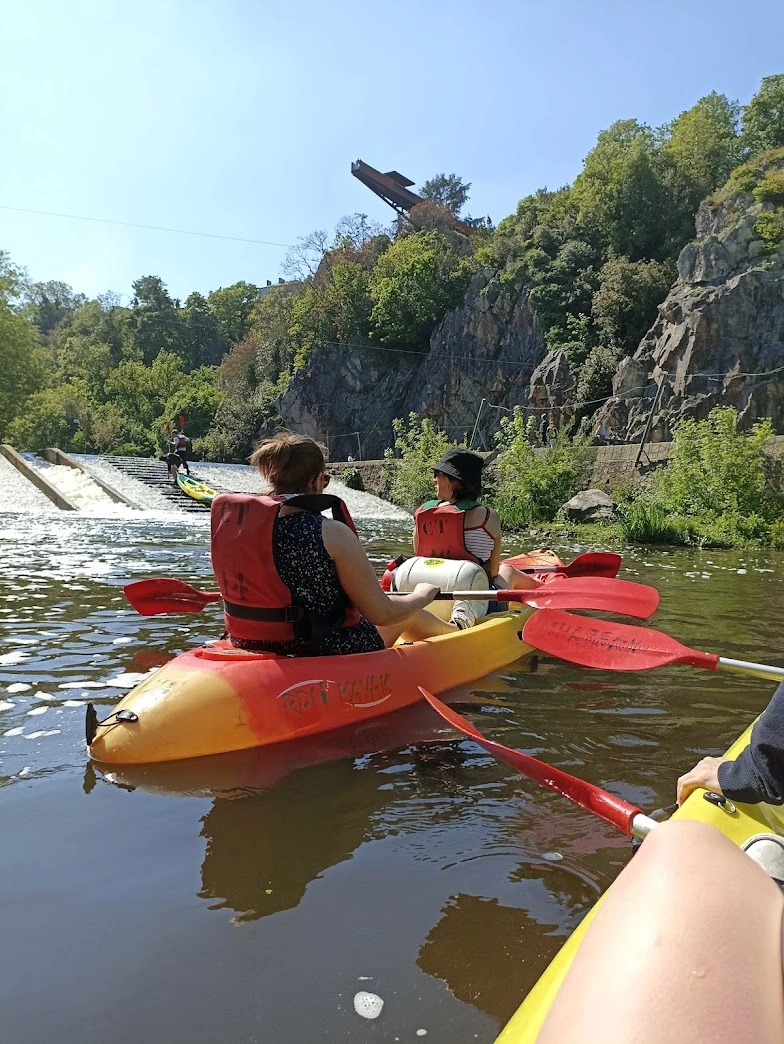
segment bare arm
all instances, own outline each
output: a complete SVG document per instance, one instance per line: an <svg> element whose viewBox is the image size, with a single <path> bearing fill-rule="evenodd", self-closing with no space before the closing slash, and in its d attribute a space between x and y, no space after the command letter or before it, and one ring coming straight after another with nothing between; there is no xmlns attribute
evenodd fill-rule
<svg viewBox="0 0 784 1044"><path fill-rule="evenodd" d="M487 520L486 527L488 531L494 538L494 545L489 564L489 570L490 576L494 578L498 576L501 562L501 529L500 520L495 510L489 508L489 516Z"/></svg>
<svg viewBox="0 0 784 1044"><path fill-rule="evenodd" d="M335 564L340 584L352 603L371 624L382 626L403 622L429 604L439 589L431 585L421 584L411 593L391 598L386 595L381 588L372 566L359 540L350 529L341 523L325 519L322 531L324 546Z"/></svg>

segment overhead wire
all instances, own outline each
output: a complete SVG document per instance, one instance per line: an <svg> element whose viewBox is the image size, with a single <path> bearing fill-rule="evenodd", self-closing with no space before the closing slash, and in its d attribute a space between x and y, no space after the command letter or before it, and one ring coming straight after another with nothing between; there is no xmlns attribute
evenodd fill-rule
<svg viewBox="0 0 784 1044"><path fill-rule="evenodd" d="M185 229L112 219L83 215L79 215L0 204L0 210L66 219L148 230L245 243L250 244L288 248L292 248L295 244L279 242Z"/></svg>

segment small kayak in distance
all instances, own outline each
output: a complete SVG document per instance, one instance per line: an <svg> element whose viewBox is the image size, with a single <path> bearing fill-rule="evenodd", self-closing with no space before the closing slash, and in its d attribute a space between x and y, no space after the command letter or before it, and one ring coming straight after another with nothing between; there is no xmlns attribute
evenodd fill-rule
<svg viewBox="0 0 784 1044"><path fill-rule="evenodd" d="M716 795L707 795L704 790L694 792L674 814L672 819L686 819L709 824L720 831L741 848L754 837L773 834L784 837L784 807L761 803L756 805L734 804ZM534 1044L557 994L574 960L588 927L612 886L590 910L549 965L497 1039L497 1044ZM752 730L750 726L729 749L726 756L734 760L749 743Z"/></svg>
<svg viewBox="0 0 784 1044"><path fill-rule="evenodd" d="M180 489L194 500L209 506L218 494L215 490L198 481L184 473L178 472L177 477L177 483Z"/></svg>

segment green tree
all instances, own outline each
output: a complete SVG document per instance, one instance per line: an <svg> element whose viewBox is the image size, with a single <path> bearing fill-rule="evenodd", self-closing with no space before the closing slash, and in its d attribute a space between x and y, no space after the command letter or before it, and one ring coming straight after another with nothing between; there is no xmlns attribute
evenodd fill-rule
<svg viewBox="0 0 784 1044"><path fill-rule="evenodd" d="M691 235L693 217L699 205L710 193L723 184L742 158L742 149L738 131L740 107L737 101L731 101L724 95L713 92L698 101L693 107L680 114L666 129L664 153L673 163L675 176L673 186L684 214L690 224L685 234Z"/></svg>
<svg viewBox="0 0 784 1044"><path fill-rule="evenodd" d="M742 142L751 154L770 149L784 147L784 75L778 74L763 78L760 88L743 111L743 121Z"/></svg>
<svg viewBox="0 0 784 1044"><path fill-rule="evenodd" d="M216 385L217 370L213 367L203 367L190 375L189 380L170 397L164 407L162 421L173 420L182 415L185 419L186 432L193 438L204 436L215 422L215 418L223 397Z"/></svg>
<svg viewBox="0 0 784 1044"><path fill-rule="evenodd" d="M635 259L666 257L670 246L669 200L655 138L650 128L631 119L615 122L608 130L600 133L596 145L586 158L583 170L574 183L573 196L584 217L594 220L610 251Z"/></svg>
<svg viewBox="0 0 784 1044"><path fill-rule="evenodd" d="M111 364L115 366L122 360L134 356L131 331L129 327L130 309L120 306L112 295L106 295L101 298L87 301L72 311L68 311L51 333L49 340L56 354L60 351L69 338L74 337L88 343L109 345ZM135 356L141 361L140 350Z"/></svg>
<svg viewBox="0 0 784 1044"><path fill-rule="evenodd" d="M469 283L473 266L471 260L456 255L438 232L417 233L397 241L380 257L370 281L370 293L373 303L371 323L374 338L383 344L417 349L425 347L433 330L448 311L459 303Z"/></svg>
<svg viewBox="0 0 784 1044"><path fill-rule="evenodd" d="M44 386L46 376L44 361L39 348L39 334L33 323L22 315L13 311L0 300L0 409L0 438L7 438L6 429L16 417L25 411L27 398Z"/></svg>
<svg viewBox="0 0 784 1044"><path fill-rule="evenodd" d="M454 216L458 216L467 202L471 184L465 182L456 174L440 173L424 182L419 194L425 199L434 201L448 208Z"/></svg>
<svg viewBox="0 0 784 1044"><path fill-rule="evenodd" d="M145 364L150 364L161 350L175 352L183 361L188 362L184 326L181 320L179 304L171 298L161 278L157 276L145 276L132 283L134 295L129 321L133 344Z"/></svg>
<svg viewBox="0 0 784 1044"><path fill-rule="evenodd" d="M88 392L83 383L77 381L38 391L30 396L17 416L8 426L7 437L12 444L24 451L37 451L47 446L57 446L67 451L88 452L92 447L91 431L92 423L91 404Z"/></svg>
<svg viewBox="0 0 784 1044"><path fill-rule="evenodd" d="M246 281L240 281L229 286L211 292L206 296L210 310L217 321L228 344L235 344L243 340L249 333L252 325L252 313L254 308L261 299L262 294L259 287Z"/></svg>
<svg viewBox="0 0 784 1044"><path fill-rule="evenodd" d="M39 349L40 341L39 333L32 321L20 310L25 284L25 273L10 261L10 255L0 250L0 438L4 438L7 427L25 408L25 400L45 384L45 366L43 356Z"/></svg>
<svg viewBox="0 0 784 1044"><path fill-rule="evenodd" d="M93 399L100 403L106 397L105 384L112 367L112 352L109 345L98 341L93 341L82 335L72 335L65 339L58 354L58 376L61 381L77 380L83 381Z"/></svg>
<svg viewBox="0 0 784 1044"><path fill-rule="evenodd" d="M76 293L67 283L55 280L32 283L27 288L25 295L31 307L33 319L40 332L45 335L50 333L67 316L85 303L87 299L85 295Z"/></svg>
<svg viewBox="0 0 784 1044"><path fill-rule="evenodd" d="M198 292L193 292L188 297L179 314L179 320L182 326L182 338L179 352L188 370L203 365L217 365L228 348L228 341L206 298Z"/></svg>
<svg viewBox="0 0 784 1044"><path fill-rule="evenodd" d="M656 318L658 305L663 302L675 277L675 266L671 263L651 261L631 261L625 257L613 257L601 268L599 286L593 297L591 308L599 342L626 355L633 354L641 340Z"/></svg>

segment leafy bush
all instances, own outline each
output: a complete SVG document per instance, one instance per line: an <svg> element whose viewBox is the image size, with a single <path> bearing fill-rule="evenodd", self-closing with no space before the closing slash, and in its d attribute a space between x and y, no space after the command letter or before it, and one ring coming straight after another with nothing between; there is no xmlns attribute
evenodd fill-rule
<svg viewBox="0 0 784 1044"><path fill-rule="evenodd" d="M340 481L347 487L353 490L364 491L365 488L361 473L357 468L352 467L346 470L340 477Z"/></svg>
<svg viewBox="0 0 784 1044"><path fill-rule="evenodd" d="M767 211L760 214L755 223L755 230L758 236L766 245L771 252L777 249L784 241L784 205L773 211Z"/></svg>
<svg viewBox="0 0 784 1044"><path fill-rule="evenodd" d="M755 187L753 193L757 202L767 202L777 205L784 205L784 171L774 170L769 170L762 179Z"/></svg>
<svg viewBox="0 0 784 1044"><path fill-rule="evenodd" d="M674 451L667 465L657 473L654 485L656 493L670 512L703 519L715 519L726 514L749 516L757 514L771 521L780 510L780 499L768 486L765 473L763 447L775 433L768 419L758 423L747 432L738 431L738 414L732 407L719 407L712 410L706 421L684 420L677 425L674 434Z"/></svg>
<svg viewBox="0 0 784 1044"><path fill-rule="evenodd" d="M434 496L432 469L447 450L453 446L446 434L435 427L429 419L420 417L415 413L410 413L407 427L403 420L395 418L393 425L395 436L395 449L399 457L389 448L386 452L387 468L393 473L389 497L392 502L408 510L412 510Z"/></svg>
<svg viewBox="0 0 784 1044"><path fill-rule="evenodd" d="M502 420L501 429L496 437L500 452L495 462L497 477L494 505L504 527L518 528L536 521L552 521L562 504L578 491L588 454L591 435L583 433L572 439L560 431L554 444L545 449L537 450L530 444L524 412L517 406L511 416Z"/></svg>
<svg viewBox="0 0 784 1044"><path fill-rule="evenodd" d="M784 545L784 524L780 518L782 498L768 485L763 447L774 433L769 421L758 422L747 432L738 431L736 410L722 406L713 410L706 421L682 421L675 430L674 452L667 465L654 476L652 490L619 507L623 533L632 541L646 543L698 544L702 546L725 548L764 544Z"/></svg>
<svg viewBox="0 0 784 1044"><path fill-rule="evenodd" d="M642 495L636 499L619 505L619 514L624 535L632 542L646 544L678 544L691 543L696 536L696 530L688 519L670 514L663 503L652 495Z"/></svg>

